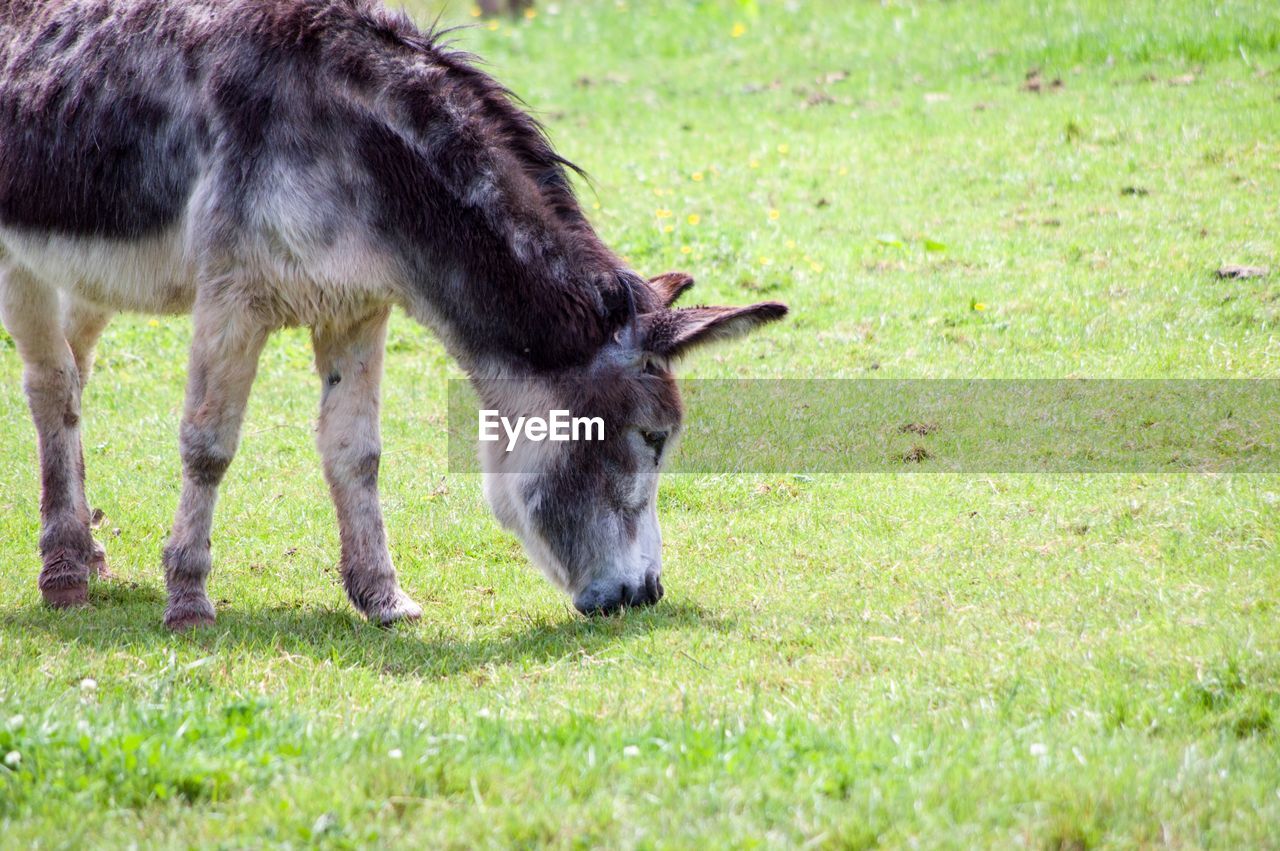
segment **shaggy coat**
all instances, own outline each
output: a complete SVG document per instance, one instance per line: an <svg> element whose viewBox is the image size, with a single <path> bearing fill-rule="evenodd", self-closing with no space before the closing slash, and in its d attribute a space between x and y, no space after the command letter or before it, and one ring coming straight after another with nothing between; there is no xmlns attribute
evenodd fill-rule
<svg viewBox="0 0 1280 851"><path fill-rule="evenodd" d="M40 448L42 476L41 590L54 606L83 603L90 569L105 570L102 552L89 533L78 415L95 341L114 312L192 313L195 331L181 434L183 492L164 558L170 598L165 621L175 629L213 621L205 588L216 490L233 456L259 352L272 329L295 324L311 327L322 386L318 439L342 537L342 576L352 603L378 622L417 617L421 610L397 587L377 498L379 385L387 317L396 305L432 328L476 382L516 378L536 384L572 374L618 383L648 375L669 382L668 359L698 341L741 331L782 314L781 305L675 311L667 307L686 283L645 282L602 244L574 199L567 164L504 88L438 38L368 0L0 0L0 315L18 345ZM537 471L487 488L499 511L559 585L601 608L656 601L656 527L642 545L638 514L652 515L652 483L637 478L636 410L611 411L622 428L609 450L632 460L620 465L546 456ZM622 510L582 504L619 488L649 497ZM674 395L644 433L678 427L679 399Z"/></svg>

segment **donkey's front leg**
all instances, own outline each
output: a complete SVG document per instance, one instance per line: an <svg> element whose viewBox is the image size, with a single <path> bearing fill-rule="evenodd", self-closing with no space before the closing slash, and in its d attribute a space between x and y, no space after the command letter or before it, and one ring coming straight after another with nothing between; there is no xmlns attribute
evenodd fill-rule
<svg viewBox="0 0 1280 851"><path fill-rule="evenodd" d="M317 439L338 519L341 544L340 572L350 601L373 622L382 624L421 617L421 608L400 590L386 541L377 488L380 461L379 402L384 345L389 310L383 309L355 323L314 328L312 334L322 391Z"/></svg>
<svg viewBox="0 0 1280 851"><path fill-rule="evenodd" d="M217 489L235 453L244 412L262 348L271 328L233 297L209 289L198 294L193 316L193 337L180 442L183 470L182 491L173 529L163 555L169 597L164 623L174 631L214 623L215 613L204 586L211 567L210 536Z"/></svg>
<svg viewBox="0 0 1280 851"><path fill-rule="evenodd" d="M43 563L38 585L46 602L53 607L79 606L87 602L89 568L95 556L83 486L83 461L80 439L80 378L76 362L60 325L61 307L57 291L39 281L23 269L6 269L0 282L0 313L19 350L24 366L24 386L37 433L41 479L41 531L39 545Z"/></svg>

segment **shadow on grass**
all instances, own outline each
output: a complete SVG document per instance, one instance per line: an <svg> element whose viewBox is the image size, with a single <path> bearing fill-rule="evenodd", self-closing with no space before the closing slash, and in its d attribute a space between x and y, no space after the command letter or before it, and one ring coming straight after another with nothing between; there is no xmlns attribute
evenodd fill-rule
<svg viewBox="0 0 1280 851"><path fill-rule="evenodd" d="M433 624L429 608L420 624L387 629L373 626L348 609L282 606L260 609L221 609L215 626L184 635L173 635L158 623L165 597L158 587L111 580L91 586L91 608L66 612L53 612L39 603L0 614L0 631L47 634L53 641L104 650L125 650L135 653L182 647L248 656L275 657L283 653L306 656L342 667L366 667L391 676L440 678L492 665L538 664L586 656L665 630L724 632L732 623L694 604L669 602L611 617L588 619L566 613L563 618L524 617L513 631L500 628L474 638L454 637L456 624Z"/></svg>

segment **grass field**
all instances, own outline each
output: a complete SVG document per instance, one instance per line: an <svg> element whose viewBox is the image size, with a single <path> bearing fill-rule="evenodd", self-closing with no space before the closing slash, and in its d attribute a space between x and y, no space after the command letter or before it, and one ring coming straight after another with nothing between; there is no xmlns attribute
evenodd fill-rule
<svg viewBox="0 0 1280 851"><path fill-rule="evenodd" d="M190 322L121 316L106 333L84 411L89 492L117 580L95 585L89 610L51 613L38 599L36 451L11 340L0 340L0 847L212 846L1009 847L1259 847L1280 845L1280 475L1037 475L675 476L661 485L667 596L655 609L587 622L536 572L483 506L478 478L446 473L445 386L457 371L427 332L399 316L392 327L384 407L383 490L393 550L404 586L427 610L420 626L388 632L364 624L347 605L336 575L337 533L310 431L318 394L305 332L280 333L265 354L240 453L224 487L214 539L217 627L185 637L164 632L160 550L179 495L177 431ZM1280 8L1270 0L966 2L560 0L530 19L456 33L541 114L560 149L594 176L583 201L607 239L641 271L691 270L705 303L782 299L794 310L785 324L687 362L685 375L705 377L1280 377ZM1271 266L1269 277L1219 281L1221 263ZM444 21L472 21L455 1Z"/></svg>

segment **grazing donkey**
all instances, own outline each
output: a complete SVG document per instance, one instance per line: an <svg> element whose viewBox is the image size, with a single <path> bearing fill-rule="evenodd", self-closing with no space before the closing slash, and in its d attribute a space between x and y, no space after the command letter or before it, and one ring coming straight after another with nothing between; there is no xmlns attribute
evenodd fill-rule
<svg viewBox="0 0 1280 851"><path fill-rule="evenodd" d="M103 548L90 536L79 412L95 343L114 311L193 314L194 332L180 436L182 490L171 536L164 549L168 626L179 630L215 620L206 589L213 508L218 487L233 457L259 353L274 328L309 325L322 387L317 440L340 527L342 580L351 602L376 623L418 618L422 610L398 587L378 502L379 384L389 311L397 305L434 330L491 404L508 411L578 403L604 406L617 429L599 444L525 444L501 456L485 452L485 493L500 520L519 535L533 558L585 613L653 603L662 595L655 497L658 462L682 415L669 363L699 343L739 334L786 313L776 302L741 308L670 308L691 279L675 273L645 282L602 244L577 205L562 160L508 92L456 52L371 0L0 0L0 312L24 362L24 382L37 433L41 471L40 591L53 607L84 604L90 571L105 572Z"/></svg>

